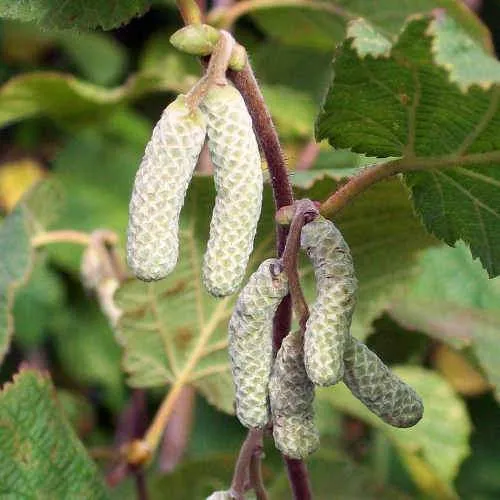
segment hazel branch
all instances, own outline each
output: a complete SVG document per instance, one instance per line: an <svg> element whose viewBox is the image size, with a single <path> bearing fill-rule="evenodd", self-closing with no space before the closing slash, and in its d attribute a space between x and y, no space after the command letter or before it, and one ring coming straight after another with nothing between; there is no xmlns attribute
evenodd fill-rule
<svg viewBox="0 0 500 500"><path fill-rule="evenodd" d="M251 459L249 476L251 485L254 491L257 500L268 500L268 495L263 482L262 476L261 461L263 453L262 447L255 449Z"/></svg>
<svg viewBox="0 0 500 500"><path fill-rule="evenodd" d="M235 468L230 490L230 494L237 500L244 500L244 494L247 488L249 477L250 466L252 457L257 450L262 450L263 436L263 431L256 429L250 429L247 434L247 436L241 447L237 462Z"/></svg>

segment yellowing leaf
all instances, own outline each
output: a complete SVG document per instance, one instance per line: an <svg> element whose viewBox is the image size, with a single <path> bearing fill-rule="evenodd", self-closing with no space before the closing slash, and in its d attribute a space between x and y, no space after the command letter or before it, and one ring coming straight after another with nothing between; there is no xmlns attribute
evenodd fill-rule
<svg viewBox="0 0 500 500"><path fill-rule="evenodd" d="M445 345L440 345L436 350L433 357L434 366L438 369L456 391L465 395L472 396L481 394L489 390L491 386L482 374L468 362L466 358L458 352Z"/></svg>
<svg viewBox="0 0 500 500"><path fill-rule="evenodd" d="M0 203L7 211L11 211L14 206L26 191L45 176L44 170L39 162L33 159L26 158L21 160L5 163L0 166Z"/></svg>

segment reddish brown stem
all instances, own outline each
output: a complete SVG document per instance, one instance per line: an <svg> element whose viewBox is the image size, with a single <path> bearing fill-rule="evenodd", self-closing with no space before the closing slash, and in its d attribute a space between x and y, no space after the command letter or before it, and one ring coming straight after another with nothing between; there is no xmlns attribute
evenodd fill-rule
<svg viewBox="0 0 500 500"><path fill-rule="evenodd" d="M344 208L356 197L374 184L390 177L398 173L401 169L401 161L394 161L389 163L376 165L363 169L342 186L321 204L320 210L321 214L330 216L339 212Z"/></svg>
<svg viewBox="0 0 500 500"><path fill-rule="evenodd" d="M261 461L263 453L262 447L255 450L251 458L250 468L249 475L250 483L255 493L256 500L268 500L268 495L265 489L262 477Z"/></svg>
<svg viewBox="0 0 500 500"><path fill-rule="evenodd" d="M294 500L311 500L312 496L310 484L307 469L305 464L303 461L284 457L284 459L286 464L289 478L292 489Z"/></svg>
<svg viewBox="0 0 500 500"><path fill-rule="evenodd" d="M249 478L250 465L252 457L256 450L262 450L263 430L251 429L248 432L247 436L241 447L239 455L235 468L230 493L237 500L244 500L244 495Z"/></svg>

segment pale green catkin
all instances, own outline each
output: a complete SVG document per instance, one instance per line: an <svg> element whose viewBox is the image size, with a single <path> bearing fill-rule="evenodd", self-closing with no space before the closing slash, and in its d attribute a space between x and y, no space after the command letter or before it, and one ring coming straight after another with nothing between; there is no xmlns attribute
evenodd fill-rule
<svg viewBox="0 0 500 500"><path fill-rule="evenodd" d="M184 95L180 95L164 111L153 132L136 175L129 207L129 220L127 238L127 262L136 276L145 281L159 280L167 276L173 269L177 263L179 242L178 233L179 217L187 189L206 135L206 120L199 110L190 111L186 104Z"/></svg>
<svg viewBox="0 0 500 500"><path fill-rule="evenodd" d="M303 459L315 451L319 446L319 434L314 422L313 402L314 398L314 385L310 380L305 370L303 352L300 335L296 333L290 333L283 341L274 363L269 385L269 392L275 445L285 456L296 459Z"/></svg>
<svg viewBox="0 0 500 500"><path fill-rule="evenodd" d="M208 146L214 167L214 176L217 193L211 221L209 239L203 261L202 276L205 287L214 296L226 296L235 292L239 287L244 277L249 256L252 250L257 225L261 210L263 181L260 156L256 138L252 126L252 121L242 97L234 87L227 85L212 87L200 107L207 118Z"/></svg>
<svg viewBox="0 0 500 500"><path fill-rule="evenodd" d="M268 385L272 365L273 349L272 341L273 319L276 310L282 299L288 292L288 285L286 276L278 259L269 259L264 261L252 275L240 294L229 323L229 351L233 378L236 390L236 413L241 423L248 428L262 428L269 422Z"/></svg>
<svg viewBox="0 0 500 500"><path fill-rule="evenodd" d="M422 418L424 409L422 401L416 392L408 385L398 377L365 345L354 338L350 336L344 355L345 370L344 375L344 382L353 394L357 398L368 408L385 422L396 427L410 427L414 425Z"/></svg>
<svg viewBox="0 0 500 500"><path fill-rule="evenodd" d="M343 378L343 354L348 337L356 300L357 282L350 250L342 235L332 222L321 216L303 227L301 235L301 246L311 260L314 270L316 282L316 298L310 309L310 315L306 325L304 345L306 370L311 380L317 385L325 386L333 385Z"/></svg>

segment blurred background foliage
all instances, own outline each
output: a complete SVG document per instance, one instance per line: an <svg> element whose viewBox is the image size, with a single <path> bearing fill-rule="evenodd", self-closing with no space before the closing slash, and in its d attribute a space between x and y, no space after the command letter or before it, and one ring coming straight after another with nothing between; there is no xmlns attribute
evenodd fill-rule
<svg viewBox="0 0 500 500"><path fill-rule="evenodd" d="M43 2L0 2L0 187L0 206L6 219L0 231L1 272L0 283L0 353L7 353L0 368L0 384L9 381L22 363L50 372L64 417L50 407L39 410L55 419L67 418L103 473L109 470L111 443L119 443L124 417L132 402L151 418L170 385L175 384L180 369L195 363L156 460L146 474L151 498L203 498L214 490L228 488L236 455L246 432L231 414L232 394L225 351L225 326L234 298L221 305L197 289L199 263L206 239L213 189L206 159L191 187L182 218L181 264L171 278L151 286L128 280L117 293L117 304L125 312L115 329L95 298L84 289L79 273L84 246L54 243L34 253L28 241L47 230L70 229L88 233L103 227L119 234L118 252L121 257L132 181L154 122L177 93L187 91L202 73L198 62L169 46L168 37L183 24L172 1L119 2L123 10L78 9L79 2L48 2L41 16ZM317 413L322 435L322 449L309 460L313 489L317 499L425 499L430 498L487 500L500 499L500 408L498 404L500 377L500 281L489 277L464 244L449 248L427 233L413 210L407 188L397 180L375 185L337 218L353 251L360 281L360 301L352 330L422 394L426 409L424 420L411 430L393 430L369 414L341 387L317 391ZM345 177L379 159L313 142L314 124L332 72L331 62L334 48L345 37L346 23L341 16L303 8L283 7L256 11L238 20L234 27L235 37L246 47L283 142L297 196L323 200ZM485 25L462 2L388 2L383 7L374 2L339 0L336 5L365 18L389 40L399 33L408 15L444 6L448 14L487 52L500 51L500 4L495 0L471 2ZM285 472L271 442L267 440L263 476L273 499L290 498ZM273 252L272 200L268 186L252 265ZM49 382L26 376L0 396L7 403L14 390L29 401L30 390L38 384L47 391ZM137 498L130 478L109 492L110 498ZM314 292L310 269L303 265L305 292L312 299ZM216 326L202 346L199 333L212 318ZM205 323L193 320L199 307L204 311ZM171 343L172 360L163 351L164 343ZM158 311L149 308L153 300L159 303ZM175 291L181 280L189 285Z"/></svg>

